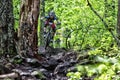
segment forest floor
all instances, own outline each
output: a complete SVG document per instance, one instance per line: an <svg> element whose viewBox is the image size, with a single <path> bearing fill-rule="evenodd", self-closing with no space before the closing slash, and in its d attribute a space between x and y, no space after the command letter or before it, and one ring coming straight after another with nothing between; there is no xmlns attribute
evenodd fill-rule
<svg viewBox="0 0 120 80"><path fill-rule="evenodd" d="M0 59L0 80L6 79L15 80L68 80L68 77L65 75L70 71L75 72L77 71L76 66L76 64L82 64L86 63L84 64L88 63L83 60L86 59L90 56L87 54L83 54L85 55L81 54L81 55L76 52L72 50L67 50L60 48L54 48L50 47L46 50L45 51L43 47L39 47L39 55L40 55L46 59L40 62L41 61L39 61L35 58L29 58L21 59L18 55L11 59L12 58L4 58ZM92 78L86 77L84 78L82 79L84 80L93 80Z"/></svg>

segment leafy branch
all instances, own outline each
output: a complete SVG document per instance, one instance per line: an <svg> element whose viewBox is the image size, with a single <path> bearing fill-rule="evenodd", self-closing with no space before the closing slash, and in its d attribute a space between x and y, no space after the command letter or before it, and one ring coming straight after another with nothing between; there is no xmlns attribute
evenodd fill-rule
<svg viewBox="0 0 120 80"><path fill-rule="evenodd" d="M105 21L97 12L93 7L89 1L90 0L87 0L88 5L90 8L94 13L103 23L105 27L111 34L116 41L118 45L119 43L120 45L120 41L119 40L115 35L112 30L113 29L109 29L109 27L107 23Z"/></svg>

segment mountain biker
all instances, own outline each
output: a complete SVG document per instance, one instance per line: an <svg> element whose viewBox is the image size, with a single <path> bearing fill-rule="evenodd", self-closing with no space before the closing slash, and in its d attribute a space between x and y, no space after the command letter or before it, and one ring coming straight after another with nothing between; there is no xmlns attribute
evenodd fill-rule
<svg viewBox="0 0 120 80"><path fill-rule="evenodd" d="M60 23L59 21L58 23L58 18L56 17L55 12L52 11L48 13L48 16L45 16L46 20L45 21L44 30L44 34L46 34L46 27L50 25L52 29L53 33L52 31L52 40L54 37L54 35L56 31L56 26L54 22L56 20L59 25Z"/></svg>

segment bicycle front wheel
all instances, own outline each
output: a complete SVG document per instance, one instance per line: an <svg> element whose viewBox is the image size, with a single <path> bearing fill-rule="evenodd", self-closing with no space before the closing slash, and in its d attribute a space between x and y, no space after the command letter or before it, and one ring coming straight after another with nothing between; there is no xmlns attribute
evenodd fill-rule
<svg viewBox="0 0 120 80"><path fill-rule="evenodd" d="M45 42L45 49L49 46L51 38L50 32L49 32L46 37Z"/></svg>

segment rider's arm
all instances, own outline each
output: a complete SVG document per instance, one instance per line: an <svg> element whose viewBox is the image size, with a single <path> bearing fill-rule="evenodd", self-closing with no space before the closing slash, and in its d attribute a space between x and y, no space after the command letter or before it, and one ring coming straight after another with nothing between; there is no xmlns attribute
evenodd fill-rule
<svg viewBox="0 0 120 80"><path fill-rule="evenodd" d="M46 33L47 21L49 18L49 16L45 16L44 18L46 19L44 23L44 34L46 34Z"/></svg>
<svg viewBox="0 0 120 80"><path fill-rule="evenodd" d="M58 25L62 24L61 23L56 16L55 19L56 20Z"/></svg>
<svg viewBox="0 0 120 80"><path fill-rule="evenodd" d="M48 17L50 16L45 16L46 19L50 18Z"/></svg>
<svg viewBox="0 0 120 80"><path fill-rule="evenodd" d="M50 16L46 16L39 18L43 21L47 20L49 17Z"/></svg>

